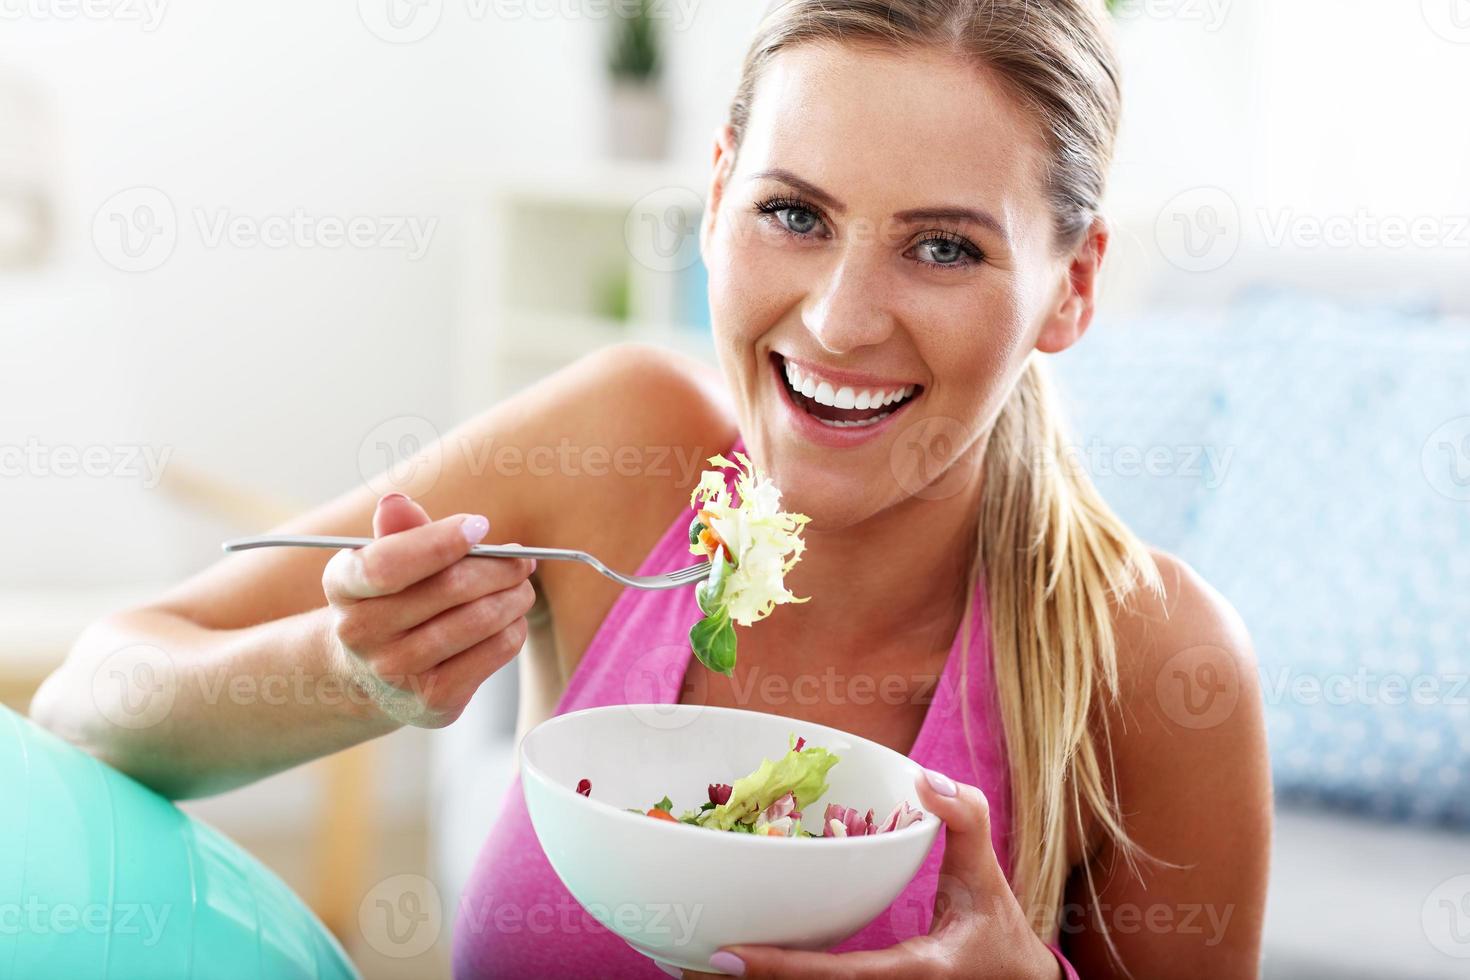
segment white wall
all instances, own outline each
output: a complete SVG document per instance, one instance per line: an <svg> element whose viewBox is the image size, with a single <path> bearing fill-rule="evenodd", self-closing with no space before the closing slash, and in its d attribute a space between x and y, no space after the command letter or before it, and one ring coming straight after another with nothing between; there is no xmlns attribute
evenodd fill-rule
<svg viewBox="0 0 1470 980"><path fill-rule="evenodd" d="M31 140L57 194L59 241L56 259L41 271L0 273L0 445L147 447L289 502L316 501L360 480L359 443L381 421L421 415L442 428L455 420L452 328L463 298L485 274L462 247L496 172L595 162L601 142L601 19L535 15L534 11L592 9L572 0L441 0L438 27L417 43L388 44L365 27L382 5L257 0L249 4L170 3L153 31L135 22L7 13L0 37L0 92L16 77L44 92L55 141ZM1365 207L1378 217L1470 215L1470 137L1461 103L1470 86L1470 48L1423 3L1370 3L1365 0L1139 0L1119 30L1127 68L1128 110L1111 205L1122 222L1110 299L1119 313L1165 303L1217 303L1260 275L1348 291L1416 290L1468 309L1470 248L1267 247L1258 214L1328 218ZM0 588L173 579L211 558L224 527L185 516L137 477L48 478L0 477ZM703 167L760 3L699 0L687 28L672 36L667 86L677 110L675 156ZM421 260L386 248L207 247L194 215L263 218L299 210L314 217L408 216L437 225ZM164 191L179 217L177 249L159 269L129 274L108 266L92 241L93 216L114 193L139 184ZM1180 193L1204 184L1225 189L1242 243L1232 260L1205 274L1178 269L1154 231ZM109 548L78 563L75 551L95 540ZM38 0L5 11L59 9Z"/></svg>

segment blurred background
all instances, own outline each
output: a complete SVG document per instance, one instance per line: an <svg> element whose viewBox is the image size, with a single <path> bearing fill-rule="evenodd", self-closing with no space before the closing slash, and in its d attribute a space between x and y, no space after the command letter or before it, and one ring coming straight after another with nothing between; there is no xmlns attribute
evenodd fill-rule
<svg viewBox="0 0 1470 980"><path fill-rule="evenodd" d="M641 19L600 0L367 0L341 4L19 0L0 11L0 693L19 710L86 623L216 561L220 540L262 528L364 480L410 478L418 449L464 418L594 348L636 338L711 357L696 235L711 145L763 4L732 0L651 1ZM1083 344L1055 361L1073 408L1078 450L1111 501L1146 539L1191 561L1241 609L1259 650L1280 811L1267 935L1267 976L1442 977L1470 975L1470 197L1470 4L1463 0L1126 0L1113 4L1126 75L1126 119L1109 199L1116 227L1101 318ZM408 732L186 809L228 833L281 874L326 921L369 977L446 976L451 910L508 780L516 692L514 671L501 672L448 732ZM410 890L441 908L410 943L374 922L375 903ZM1193 699L1187 678L1159 695L1184 723L1209 724L1210 698Z"/></svg>

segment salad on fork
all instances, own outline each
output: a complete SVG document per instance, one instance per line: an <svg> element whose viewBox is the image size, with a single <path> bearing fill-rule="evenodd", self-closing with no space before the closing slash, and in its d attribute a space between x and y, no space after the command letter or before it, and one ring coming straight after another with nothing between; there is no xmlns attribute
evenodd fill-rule
<svg viewBox="0 0 1470 980"><path fill-rule="evenodd" d="M731 676L736 660L736 625L748 627L769 615L778 604L807 602L810 597L798 598L785 586L784 577L799 560L804 547L800 534L809 517L780 511L780 493L770 479L758 473L747 456L737 451L735 462L720 454L709 458L709 463L722 469L705 471L691 496L691 505L699 509L689 528L690 553L711 559L710 575L696 587L696 598L703 617L690 629L690 644L699 661L712 671ZM733 496L728 489L724 468L737 471Z"/></svg>

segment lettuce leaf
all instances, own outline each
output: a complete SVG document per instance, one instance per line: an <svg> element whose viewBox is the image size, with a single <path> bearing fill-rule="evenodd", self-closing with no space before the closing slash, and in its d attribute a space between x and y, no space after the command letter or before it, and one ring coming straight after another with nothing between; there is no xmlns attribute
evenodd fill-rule
<svg viewBox="0 0 1470 980"><path fill-rule="evenodd" d="M798 812L818 800L827 790L826 774L838 761L838 757L820 747L807 747L798 752L793 749L777 760L764 759L755 772L734 782L729 802L718 806L699 817L703 826L724 830L743 830L742 825L753 825L759 815L787 793L793 794Z"/></svg>

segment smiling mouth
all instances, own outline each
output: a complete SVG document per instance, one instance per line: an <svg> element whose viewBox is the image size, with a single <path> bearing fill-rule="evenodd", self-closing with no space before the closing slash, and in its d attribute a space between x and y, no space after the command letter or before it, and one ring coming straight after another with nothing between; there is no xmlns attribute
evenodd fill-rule
<svg viewBox="0 0 1470 980"><path fill-rule="evenodd" d="M886 388L859 388L852 386L837 386L797 367L773 352L771 356L777 375L788 396L796 406L823 424L835 428L861 428L875 425L902 410L919 397L924 387L916 384Z"/></svg>

